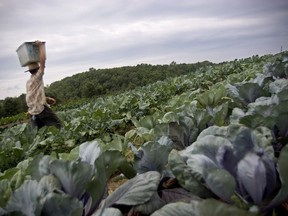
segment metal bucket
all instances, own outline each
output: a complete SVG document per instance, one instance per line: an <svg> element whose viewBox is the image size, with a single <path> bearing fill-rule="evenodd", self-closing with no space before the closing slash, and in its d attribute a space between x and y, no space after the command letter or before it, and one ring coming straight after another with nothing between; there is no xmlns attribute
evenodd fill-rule
<svg viewBox="0 0 288 216"><path fill-rule="evenodd" d="M21 45L20 45L16 51L18 55L19 60L22 67L24 67L32 63L38 62L40 61L40 57L39 46L34 43L36 42L25 42ZM43 42L44 46L45 49L45 42ZM46 53L45 54L46 56Z"/></svg>

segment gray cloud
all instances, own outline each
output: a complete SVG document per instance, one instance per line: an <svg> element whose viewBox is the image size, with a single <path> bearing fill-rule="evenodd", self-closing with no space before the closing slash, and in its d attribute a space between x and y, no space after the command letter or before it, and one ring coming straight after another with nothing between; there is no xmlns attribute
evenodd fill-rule
<svg viewBox="0 0 288 216"><path fill-rule="evenodd" d="M134 65L141 63L162 64L170 63L172 61L189 63L206 60L217 62L250 56L256 54L279 53L281 46L288 50L288 4L287 0L220 0L216 1L204 0L183 0L179 1L169 0L115 0L111 1L95 0L62 0L38 1L26 0L24 5L21 0L5 0L0 2L0 91L0 99L9 96L18 96L25 91L25 82L29 75L22 72L26 69L21 68L15 51L19 45L26 41L32 41L38 39L46 41L47 57L47 65L45 79L47 84L79 72L87 71L90 67L99 68L109 68L117 66ZM19 86L18 90L9 87Z"/></svg>

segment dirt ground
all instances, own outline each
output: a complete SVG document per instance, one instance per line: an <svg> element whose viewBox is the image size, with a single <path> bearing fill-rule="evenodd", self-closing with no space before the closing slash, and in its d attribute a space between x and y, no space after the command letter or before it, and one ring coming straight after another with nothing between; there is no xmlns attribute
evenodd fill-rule
<svg viewBox="0 0 288 216"><path fill-rule="evenodd" d="M119 187L127 181L129 180L123 176L117 176L113 178L111 178L108 182L108 193L110 194L112 193Z"/></svg>

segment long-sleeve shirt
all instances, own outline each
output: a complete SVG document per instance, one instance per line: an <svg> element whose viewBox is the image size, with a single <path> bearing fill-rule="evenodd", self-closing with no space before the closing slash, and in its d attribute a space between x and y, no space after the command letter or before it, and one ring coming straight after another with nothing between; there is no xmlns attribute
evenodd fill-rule
<svg viewBox="0 0 288 216"><path fill-rule="evenodd" d="M37 73L31 75L30 79L27 81L26 86L26 101L28 108L28 112L32 115L37 115L41 113L44 109L44 105L46 105L46 99L44 89L44 84L43 79L44 71L45 70L40 67Z"/></svg>

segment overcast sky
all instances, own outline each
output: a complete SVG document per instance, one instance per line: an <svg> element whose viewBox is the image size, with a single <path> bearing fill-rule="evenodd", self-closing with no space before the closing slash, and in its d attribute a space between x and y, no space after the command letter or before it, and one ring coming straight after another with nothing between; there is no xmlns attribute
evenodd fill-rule
<svg viewBox="0 0 288 216"><path fill-rule="evenodd" d="M16 50L23 42L39 40L46 41L47 60L44 81L46 85L77 73L87 71L92 67L96 69L118 67L143 63L154 64L168 64L174 61L178 63L193 63L206 60L217 62L232 60L239 58L249 57L253 55L274 54L280 52L281 46L283 50L288 50L288 0L81 0L0 0L0 98L18 96L25 92L25 86L30 74L22 72L27 69L20 66Z"/></svg>

